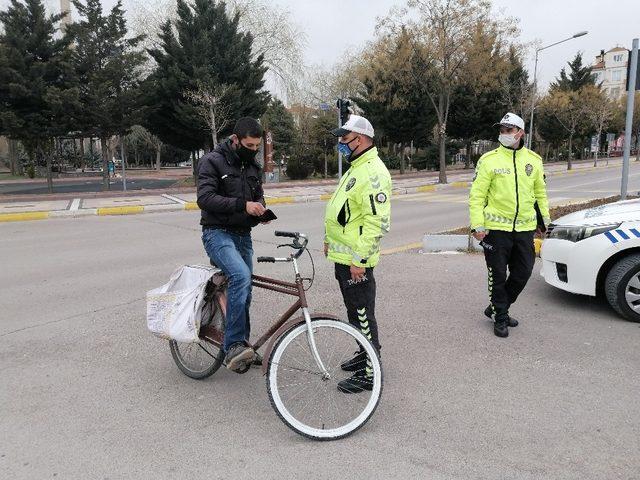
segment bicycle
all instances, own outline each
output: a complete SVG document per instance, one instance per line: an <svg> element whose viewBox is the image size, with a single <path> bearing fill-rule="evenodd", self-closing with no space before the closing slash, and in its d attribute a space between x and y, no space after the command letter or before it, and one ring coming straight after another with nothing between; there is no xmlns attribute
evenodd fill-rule
<svg viewBox="0 0 640 480"><path fill-rule="evenodd" d="M295 273L294 283L256 275L251 276L253 286L298 298L292 306L251 346L256 352L265 345L262 367L271 404L279 418L295 432L308 438L319 440L333 440L346 437L360 428L371 418L379 403L383 387L382 367L376 350L366 336L351 325L330 314L310 314L308 307L303 280L308 280L310 289L315 275L315 267L311 279L303 279L299 271L297 259L307 250L313 264L313 259L307 247L308 239L303 233L275 231L275 236L293 238L292 244L280 245L295 249L286 257L258 257L257 263L291 262ZM188 376L195 379L207 378L216 372L224 361L223 343L226 306L226 280L221 272L212 279L205 304L209 307L211 321L200 330L200 343L185 344L170 340L171 353L179 369ZM356 393L346 393L338 388L338 382L352 374L341 370L340 364L353 353L354 341L357 348L367 353L366 371L371 377L372 389ZM293 317L301 309L302 315Z"/></svg>

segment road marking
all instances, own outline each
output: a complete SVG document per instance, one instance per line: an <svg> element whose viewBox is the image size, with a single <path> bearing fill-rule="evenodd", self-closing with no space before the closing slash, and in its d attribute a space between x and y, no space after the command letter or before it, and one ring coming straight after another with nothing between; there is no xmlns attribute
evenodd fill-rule
<svg viewBox="0 0 640 480"><path fill-rule="evenodd" d="M103 207L97 209L97 215L101 216L110 215L125 215L141 213L144 211L144 207L140 205L141 206L131 206L109 207Z"/></svg>
<svg viewBox="0 0 640 480"><path fill-rule="evenodd" d="M199 210L199 206L198 206L197 202L186 202L185 205L185 210Z"/></svg>
<svg viewBox="0 0 640 480"><path fill-rule="evenodd" d="M387 255L391 254L404 252L410 250L412 250L423 247L423 242L415 242L417 243L413 243L397 247L381 250L381 255Z"/></svg>
<svg viewBox="0 0 640 480"><path fill-rule="evenodd" d="M42 212L34 212L12 213L0 213L0 222L24 221L29 220L38 220L47 219L49 216L49 212L44 211Z"/></svg>
<svg viewBox="0 0 640 480"><path fill-rule="evenodd" d="M162 198L163 197L172 201L176 203L182 204L186 204L188 202L184 200L174 196L167 194L162 194Z"/></svg>
<svg viewBox="0 0 640 480"><path fill-rule="evenodd" d="M76 211L79 209L81 200L80 198L75 198L71 203L70 207L69 208L70 211Z"/></svg>
<svg viewBox="0 0 640 480"><path fill-rule="evenodd" d="M277 204L290 203L294 203L296 199L292 196L286 196L284 197L275 197L267 198L265 199L268 206L269 205Z"/></svg>
<svg viewBox="0 0 640 480"><path fill-rule="evenodd" d="M396 200L410 202L422 202L445 203L468 203L468 196L465 194L440 194L420 193L415 194L410 194L404 195Z"/></svg>

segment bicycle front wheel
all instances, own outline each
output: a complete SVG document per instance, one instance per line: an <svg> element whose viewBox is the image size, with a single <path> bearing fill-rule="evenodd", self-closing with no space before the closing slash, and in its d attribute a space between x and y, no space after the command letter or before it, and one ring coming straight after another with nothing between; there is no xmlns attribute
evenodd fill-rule
<svg viewBox="0 0 640 480"><path fill-rule="evenodd" d="M319 440L333 440L346 437L360 428L371 418L379 403L383 385L382 370L378 354L369 340L358 330L349 324L331 319L314 319L312 324L316 345L321 359L328 372L328 377L323 375L313 357L308 341L307 324L303 323L295 326L281 336L270 357L267 373L267 387L272 406L280 418L289 428L306 437ZM353 372L342 371L341 364L353 356L354 349L366 352L367 360L359 371ZM357 375L357 384L363 387L353 391L345 391L344 382Z"/></svg>

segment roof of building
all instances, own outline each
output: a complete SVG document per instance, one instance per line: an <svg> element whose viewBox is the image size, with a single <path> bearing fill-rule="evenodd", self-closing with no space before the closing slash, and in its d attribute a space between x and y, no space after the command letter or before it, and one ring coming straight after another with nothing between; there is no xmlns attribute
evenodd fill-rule
<svg viewBox="0 0 640 480"><path fill-rule="evenodd" d="M619 51L628 51L628 49L621 47L618 46L612 49L605 53L607 53Z"/></svg>
<svg viewBox="0 0 640 480"><path fill-rule="evenodd" d="M600 61L592 66L592 70L605 69L605 63L604 61Z"/></svg>

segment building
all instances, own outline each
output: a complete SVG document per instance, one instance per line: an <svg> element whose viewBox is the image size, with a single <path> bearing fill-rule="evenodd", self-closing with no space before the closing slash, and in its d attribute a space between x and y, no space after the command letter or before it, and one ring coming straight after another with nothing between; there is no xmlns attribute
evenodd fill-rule
<svg viewBox="0 0 640 480"><path fill-rule="evenodd" d="M603 89L611 99L616 100L626 94L627 72L627 66L629 59L630 53L628 49L618 46L606 52L602 49L600 54L596 56L596 60L592 68L592 72L596 77L596 83L601 84Z"/></svg>

